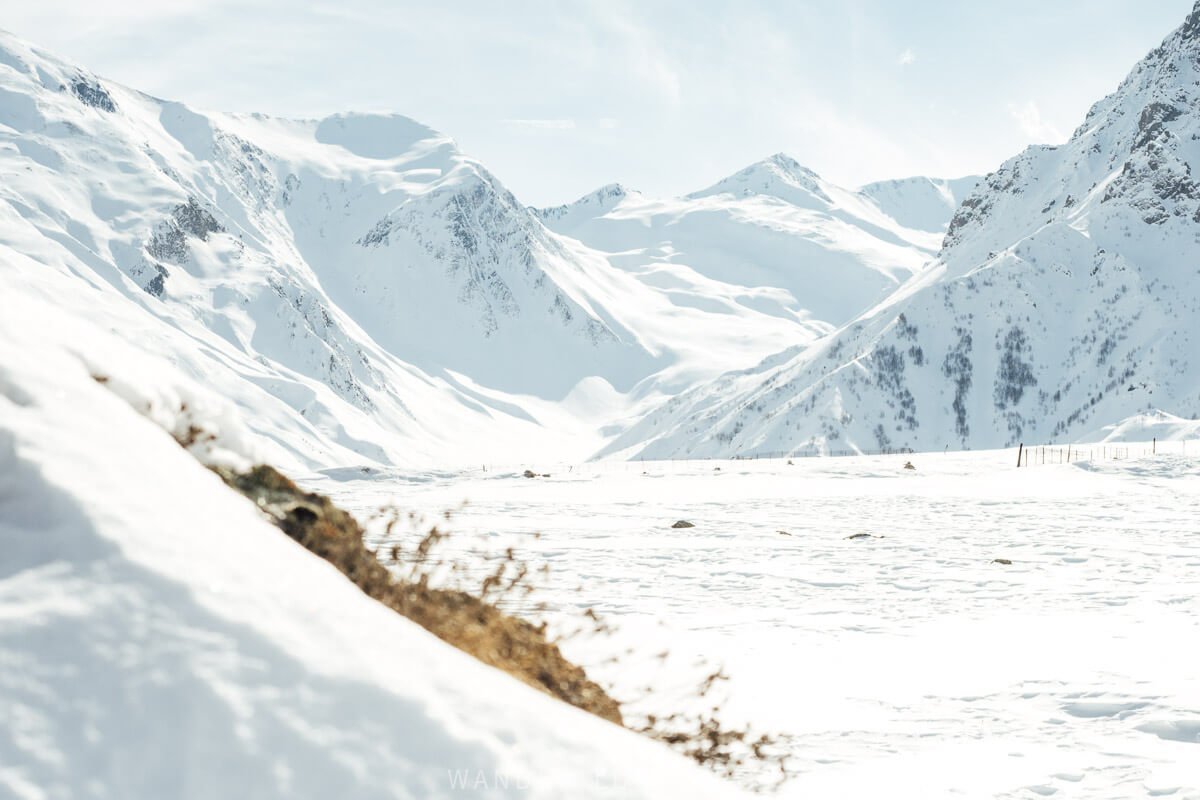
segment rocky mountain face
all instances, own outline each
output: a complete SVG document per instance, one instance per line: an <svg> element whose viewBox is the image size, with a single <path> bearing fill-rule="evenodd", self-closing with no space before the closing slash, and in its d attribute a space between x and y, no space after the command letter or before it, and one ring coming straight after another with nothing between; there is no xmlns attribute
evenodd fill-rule
<svg viewBox="0 0 1200 800"><path fill-rule="evenodd" d="M260 423L259 428L305 464L363 460L390 462L437 452L452 435L485 436L507 428L515 441L526 441L536 416L506 398L513 392L558 400L583 379L594 375L625 387L653 372L658 358L597 298L588 258L550 232L481 165L460 153L449 138L400 116L341 115L318 121L286 121L255 115L204 113L118 86L4 33L0 41L0 247L7 298L18 303L40 290L61 307L75 306L215 386Z"/></svg>
<svg viewBox="0 0 1200 800"><path fill-rule="evenodd" d="M965 199L952 218L936 262L881 303L814 346L783 352L752 369L728 373L710 384L674 398L630 428L606 449L650 456L891 448L995 447L1026 441L1069 440L1133 415L1157 408L1186 419L1200 415L1200 375L1196 364L1200 315L1200 193L1192 176L1200 164L1200 4L1180 27L1137 65L1115 93L1097 103L1066 145L1031 147L986 177Z"/></svg>

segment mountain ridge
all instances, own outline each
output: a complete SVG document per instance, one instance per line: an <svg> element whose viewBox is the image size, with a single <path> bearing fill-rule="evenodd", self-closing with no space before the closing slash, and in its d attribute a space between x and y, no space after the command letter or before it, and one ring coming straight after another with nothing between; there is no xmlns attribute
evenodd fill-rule
<svg viewBox="0 0 1200 800"><path fill-rule="evenodd" d="M885 215L868 208L870 218L822 216L823 235L809 236L796 208L767 197L736 206L723 196L694 201L747 234L774 267L767 270L734 253L721 253L723 274L672 263L668 249L624 258L550 229L541 215L525 206L479 161L459 151L452 138L403 115L346 113L300 120L200 110L129 89L5 33L0 35L0 166L10 177L0 189L0 240L6 283L24 302L51 302L94 318L227 396L256 432L274 444L278 463L295 471L353 464L469 463L507 453L580 458L601 446L616 426L673 394L798 342L812 342L930 258L930 236L913 245ZM597 210L649 199L618 184L592 194ZM855 271L849 283L823 278L837 267ZM703 250L704 239L676 244Z"/></svg>
<svg viewBox="0 0 1200 800"><path fill-rule="evenodd" d="M1200 164L1197 79L1200 75L1200 3L1183 24L1137 64L1114 93L1097 102L1068 144L1030 147L981 181L954 214L936 261L879 304L809 349L723 378L672 399L609 444L601 453L627 452L647 457L841 449L999 447L1031 440L1067 439L1157 409L1185 418L1200 414L1200 387L1193 376L1194 346L1189 320L1200 319L1194 255L1200 240L1199 197L1190 176Z"/></svg>

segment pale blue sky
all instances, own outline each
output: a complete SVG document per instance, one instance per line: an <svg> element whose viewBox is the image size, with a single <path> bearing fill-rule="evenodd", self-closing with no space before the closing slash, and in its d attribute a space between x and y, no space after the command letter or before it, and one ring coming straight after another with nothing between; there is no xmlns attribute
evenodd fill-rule
<svg viewBox="0 0 1200 800"><path fill-rule="evenodd" d="M122 83L204 107L312 117L342 110L398 111L444 131L481 159L527 204L557 204L615 180L660 196L696 190L778 150L845 186L917 173L949 177L988 171L1029 143L1065 141L1093 101L1113 90L1134 63L1184 20L1194 0L910 0L809 0L534 2L340 0L305 4L283 0L0 0L0 25Z"/></svg>

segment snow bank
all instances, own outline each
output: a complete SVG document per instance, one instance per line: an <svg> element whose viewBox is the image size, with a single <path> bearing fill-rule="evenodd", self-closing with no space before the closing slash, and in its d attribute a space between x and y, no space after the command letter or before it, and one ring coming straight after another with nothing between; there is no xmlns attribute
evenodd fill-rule
<svg viewBox="0 0 1200 800"><path fill-rule="evenodd" d="M1200 420L1188 420L1156 409L1148 413L1134 415L1113 424L1102 427L1079 438L1080 443L1117 443L1148 442L1154 439L1161 441L1181 441L1200 438Z"/></svg>
<svg viewBox="0 0 1200 800"><path fill-rule="evenodd" d="M15 315L0 320L0 665L0 795L23 798L114 797L541 797L719 797L736 793L665 748L554 700L470 658L366 597L327 564L293 543L163 432L180 422L162 410L139 415L128 402L166 409L200 395L170 392L161 380L144 390L128 371L102 384L91 377L104 363L78 358ZM222 421L219 415L192 420L203 426Z"/></svg>

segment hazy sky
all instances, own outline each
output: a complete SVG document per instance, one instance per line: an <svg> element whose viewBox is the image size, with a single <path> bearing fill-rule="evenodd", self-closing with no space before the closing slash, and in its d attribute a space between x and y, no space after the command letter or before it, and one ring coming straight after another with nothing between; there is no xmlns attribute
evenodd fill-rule
<svg viewBox="0 0 1200 800"><path fill-rule="evenodd" d="M0 0L0 26L121 82L154 94L204 107L308 117L344 110L397 111L445 131L492 169L526 204L562 203L614 180L652 194L669 196L697 189L779 150L844 186L916 174L952 177L990 170L1029 143L1064 141L1093 102L1114 89L1132 65L1183 21L1194 0L740 0L736 1L601 0L593 2L332 0L308 4L284 0Z"/></svg>

